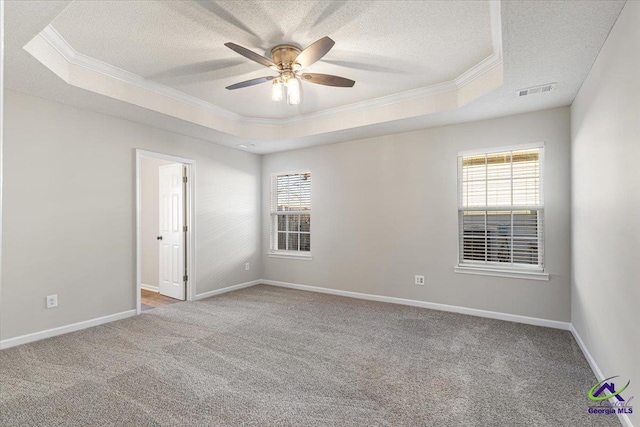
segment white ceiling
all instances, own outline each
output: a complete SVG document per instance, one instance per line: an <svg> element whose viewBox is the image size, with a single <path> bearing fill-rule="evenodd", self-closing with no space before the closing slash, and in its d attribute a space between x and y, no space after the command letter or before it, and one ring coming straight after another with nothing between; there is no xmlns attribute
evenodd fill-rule
<svg viewBox="0 0 640 427"><path fill-rule="evenodd" d="M503 86L459 109L292 139L251 141L171 117L68 85L21 48L50 23L80 52L113 64L245 115L264 116L260 106L246 106L262 96L257 93L242 101L214 96L219 87L261 74L253 71L256 66L218 45L231 40L262 53L280 40L297 41L303 46L327 34L338 43L325 59L327 70L314 67L310 71L329 72L353 78L364 86L360 100L378 96L390 89L386 83L382 89L364 83L384 78L401 82L405 89L428 85L441 78L448 79L486 54L482 47L470 52L463 47L454 58L439 60L433 52L458 49L446 40L457 37L446 31L457 22L476 22L468 32L481 38L488 36L487 22L480 24L484 2L394 2L395 8L363 8L361 2L335 3L306 2L299 7L289 8L285 19L276 20L275 3L260 2L247 9L246 4L203 2L199 4L172 2L157 4L130 2L115 5L107 2L33 1L27 2L7 1L6 6L6 87L72 105L120 117L230 146L248 142L256 144L249 151L264 153L507 115L571 104L623 5L623 1L561 2L501 2L504 81ZM320 86L314 99L305 86L303 105L311 111L350 101L332 96L326 102ZM519 98L514 94L517 89L557 81L556 92ZM409 7L426 7L419 15L414 11L397 24L400 11ZM164 21L159 30L145 12L151 8L153 18L172 16L176 19ZM405 58L401 53L405 46L422 54L418 57ZM401 73L406 64L414 64L421 72ZM206 38L212 21L217 23L211 41ZM380 65L379 58L399 58L392 64ZM289 117L290 111L272 113L279 117ZM128 8L138 8L136 13L121 15ZM127 25L120 25L114 15L127 20ZM453 22L445 18L448 12L457 17ZM466 7L472 16L460 18ZM208 65L214 65L219 71L207 72ZM342 67L340 61L350 62L351 67ZM390 72L401 63L400 73ZM131 30L139 20L138 32ZM171 55L161 53L164 45ZM184 31L190 24L192 32ZM371 31L372 25L381 32ZM431 63L420 58L431 58Z"/></svg>
<svg viewBox="0 0 640 427"><path fill-rule="evenodd" d="M169 2L108 1L91 2L75 1L51 23L60 35L79 53L160 83L246 117L271 118L288 118L453 80L493 52L488 1L464 2L415 2L375 1L332 2L328 1L214 2L173 1ZM310 67L308 71L344 76L357 82L354 88L336 88L303 83L303 101L298 107L271 101L269 83L228 92L224 87L245 80L276 74L272 71L241 56L224 46L224 42L235 42L269 58L271 47L285 42L303 47L328 34L336 43L335 47L319 62Z"/></svg>

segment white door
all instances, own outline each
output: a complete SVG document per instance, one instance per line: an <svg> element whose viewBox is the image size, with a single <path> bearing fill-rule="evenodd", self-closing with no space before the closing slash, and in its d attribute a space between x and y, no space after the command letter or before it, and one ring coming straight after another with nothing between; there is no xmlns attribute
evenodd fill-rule
<svg viewBox="0 0 640 427"><path fill-rule="evenodd" d="M159 257L159 272L160 282L159 286L160 294L185 301L185 234L183 230L185 214L183 176L185 176L184 165L178 164L159 166L159 178L160 228L158 238L160 244Z"/></svg>

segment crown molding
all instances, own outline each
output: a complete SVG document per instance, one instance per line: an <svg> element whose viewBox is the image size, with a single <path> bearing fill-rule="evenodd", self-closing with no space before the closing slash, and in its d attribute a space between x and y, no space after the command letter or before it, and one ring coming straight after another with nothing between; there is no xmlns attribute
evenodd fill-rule
<svg viewBox="0 0 640 427"><path fill-rule="evenodd" d="M62 36L52 25L48 25L39 35L48 43L69 63L136 86L197 108L203 109L231 120L240 121L247 118L193 96L184 93L140 76L94 58L87 56L76 51Z"/></svg>
<svg viewBox="0 0 640 427"><path fill-rule="evenodd" d="M287 139L380 123L386 121L427 114L459 107L486 93L502 84L502 51L501 6L499 0L489 1L492 44L492 54L453 80L399 93L294 117L282 119L274 119L247 117L83 54L75 50L51 24L44 29L23 48L69 84L109 96L207 127L243 138L256 139ZM472 95L467 97L460 96L458 91L472 84L477 84L478 88L471 90ZM351 126L342 119L328 126L332 118L359 117ZM136 95L121 95L126 88L137 89ZM47 51L41 41L45 42L58 56ZM118 82L124 86L114 89L110 83ZM364 122L361 118L366 116L370 122ZM161 112L157 104L162 104L164 108ZM393 108L403 111L394 113Z"/></svg>

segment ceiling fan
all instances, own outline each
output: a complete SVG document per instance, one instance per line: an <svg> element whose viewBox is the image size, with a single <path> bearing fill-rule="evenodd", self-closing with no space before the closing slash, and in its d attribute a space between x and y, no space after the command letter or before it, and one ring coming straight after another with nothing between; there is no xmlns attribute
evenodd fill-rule
<svg viewBox="0 0 640 427"><path fill-rule="evenodd" d="M318 61L328 53L335 43L330 37L323 37L303 50L295 46L287 44L277 45L271 49L271 60L250 50L231 42L225 44L228 48L245 57L278 72L279 76L266 76L230 85L226 89L233 90L272 81L272 100L281 101L284 97L284 90L286 86L288 104L294 105L300 103L300 80L322 85L338 87L354 87L355 81L342 77L327 74L307 73L301 71Z"/></svg>

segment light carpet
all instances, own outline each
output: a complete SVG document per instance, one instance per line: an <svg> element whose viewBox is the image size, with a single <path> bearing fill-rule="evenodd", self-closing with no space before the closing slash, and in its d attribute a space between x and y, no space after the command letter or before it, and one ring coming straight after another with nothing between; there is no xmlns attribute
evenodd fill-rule
<svg viewBox="0 0 640 427"><path fill-rule="evenodd" d="M417 308L260 285L196 302L175 304L151 310L139 316L10 349L0 351L0 424L10 426L203 426L208 425L289 426L620 426L616 416L588 415L587 391L597 381L570 333L559 330Z"/></svg>

